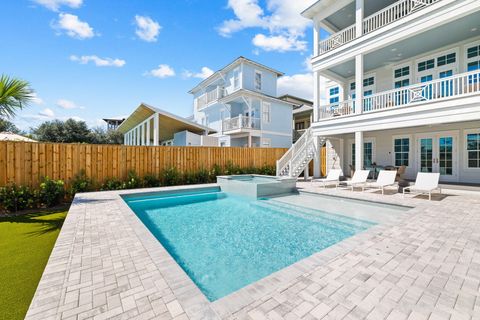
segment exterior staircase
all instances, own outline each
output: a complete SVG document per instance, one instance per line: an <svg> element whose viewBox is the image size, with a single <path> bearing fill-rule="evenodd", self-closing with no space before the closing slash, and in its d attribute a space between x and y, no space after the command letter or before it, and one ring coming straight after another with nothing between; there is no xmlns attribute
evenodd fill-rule
<svg viewBox="0 0 480 320"><path fill-rule="evenodd" d="M296 178L302 173L308 164L314 157L316 152L318 152L317 147L313 133L311 128L308 128L304 133L293 145L284 155L281 159L277 161L276 170L276 175L280 176ZM321 140L320 146L323 142ZM322 137L323 141L326 140Z"/></svg>

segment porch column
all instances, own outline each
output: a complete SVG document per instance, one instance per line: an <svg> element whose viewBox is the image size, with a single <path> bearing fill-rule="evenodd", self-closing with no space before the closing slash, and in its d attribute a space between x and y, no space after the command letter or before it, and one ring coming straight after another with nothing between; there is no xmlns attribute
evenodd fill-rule
<svg viewBox="0 0 480 320"><path fill-rule="evenodd" d="M158 146L159 144L159 116L158 114L154 114L154 122L153 139L153 144L154 146Z"/></svg>
<svg viewBox="0 0 480 320"><path fill-rule="evenodd" d="M304 180L307 181L309 177L309 164L307 164L304 170Z"/></svg>
<svg viewBox="0 0 480 320"><path fill-rule="evenodd" d="M355 114L359 114L363 113L363 96L364 92L363 88L364 68L364 58L362 54L360 54L355 57Z"/></svg>
<svg viewBox="0 0 480 320"><path fill-rule="evenodd" d="M250 133L248 136L248 147L251 148L252 146L252 137Z"/></svg>
<svg viewBox="0 0 480 320"><path fill-rule="evenodd" d="M150 128L151 130L150 125L151 120L150 117L147 121L146 128L146 145L149 146L150 146Z"/></svg>
<svg viewBox="0 0 480 320"><path fill-rule="evenodd" d="M321 177L321 152L320 137L316 136L317 137L314 137L315 148L314 163L314 170L313 174L315 178L317 178Z"/></svg>
<svg viewBox="0 0 480 320"><path fill-rule="evenodd" d="M363 28L364 8L364 0L356 0L356 10L355 14L356 20L356 36L357 38L362 36L363 34Z"/></svg>
<svg viewBox="0 0 480 320"><path fill-rule="evenodd" d="M313 122L317 122L319 119L320 114L319 112L321 97L321 92L322 88L320 88L321 80L321 76L319 71L314 71L313 76L314 74L314 91L313 112Z"/></svg>
<svg viewBox="0 0 480 320"><path fill-rule="evenodd" d="M137 146L141 145L141 141L140 128L138 125L136 128L136 144Z"/></svg>
<svg viewBox="0 0 480 320"><path fill-rule="evenodd" d="M314 24L313 35L313 55L314 57L318 56L319 52L320 33L320 26L317 20L318 19L314 19L313 24Z"/></svg>
<svg viewBox="0 0 480 320"><path fill-rule="evenodd" d="M363 159L364 158L363 149L364 141L363 136L363 132L361 131L357 131L359 132L355 132L355 169L356 171L361 170L363 170Z"/></svg>

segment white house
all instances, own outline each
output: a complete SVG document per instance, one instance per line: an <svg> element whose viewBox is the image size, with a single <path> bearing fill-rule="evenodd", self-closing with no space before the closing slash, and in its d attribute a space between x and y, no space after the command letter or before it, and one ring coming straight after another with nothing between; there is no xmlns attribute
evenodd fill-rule
<svg viewBox="0 0 480 320"><path fill-rule="evenodd" d="M301 14L314 22L314 43L312 63L315 83L313 125L278 163L278 174L298 175L304 168L306 160L315 159L315 176L320 175L318 150L321 144L327 143L327 169L341 168L346 175L350 174L350 167L358 169L375 164L381 166L407 166L406 178L414 179L417 172L440 172L442 181L469 183L480 183L480 0L319 0ZM329 34L324 40L319 37L325 31Z"/></svg>
<svg viewBox="0 0 480 320"><path fill-rule="evenodd" d="M218 132L212 136L218 137L220 146L263 147L290 147L292 143L292 103L277 98L277 80L283 73L243 57L239 57L231 63L204 80L190 91L194 98L194 108L193 117L194 121L212 129Z"/></svg>

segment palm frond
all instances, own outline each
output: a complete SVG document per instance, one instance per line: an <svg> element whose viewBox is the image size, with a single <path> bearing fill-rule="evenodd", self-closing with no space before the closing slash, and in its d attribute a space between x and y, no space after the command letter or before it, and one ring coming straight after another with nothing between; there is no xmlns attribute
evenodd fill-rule
<svg viewBox="0 0 480 320"><path fill-rule="evenodd" d="M26 81L20 79L12 78L6 75L2 75L0 78L0 116L6 117L8 118L14 116L16 111L25 107L34 100L34 91L30 88L30 84Z"/></svg>

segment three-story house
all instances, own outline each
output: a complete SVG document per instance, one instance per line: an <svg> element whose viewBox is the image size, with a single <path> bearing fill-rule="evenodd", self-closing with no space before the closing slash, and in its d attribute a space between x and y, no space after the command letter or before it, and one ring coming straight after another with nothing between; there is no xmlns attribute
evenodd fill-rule
<svg viewBox="0 0 480 320"><path fill-rule="evenodd" d="M278 174L297 176L313 157L315 176L319 175L319 146L327 144L327 169L341 168L347 176L351 170L379 166L406 167L405 177L413 180L418 172L439 172L441 181L480 183L480 0L319 0L301 14L314 22L314 33L312 66L314 75L314 112L312 127L277 164ZM320 35L326 33L328 37L321 39ZM320 81L322 77L328 81Z"/></svg>

